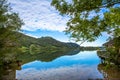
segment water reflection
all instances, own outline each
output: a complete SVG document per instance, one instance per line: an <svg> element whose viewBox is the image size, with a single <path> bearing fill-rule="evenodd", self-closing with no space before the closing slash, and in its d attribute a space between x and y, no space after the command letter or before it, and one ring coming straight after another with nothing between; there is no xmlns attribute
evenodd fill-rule
<svg viewBox="0 0 120 80"><path fill-rule="evenodd" d="M17 56L17 60L19 60L23 61L23 64L34 61L35 60L39 60L43 62L49 62L59 57L66 55L74 55L78 53L79 52L81 51L78 50L73 51L61 52L48 53L44 53L31 55L30 53L25 53L21 55L21 54Z"/></svg>
<svg viewBox="0 0 120 80"><path fill-rule="evenodd" d="M100 63L100 58L97 56L96 51L89 51L79 52L79 54L76 50L75 52L67 53L63 53L61 54L60 52L51 54L51 56L49 53L36 55L31 55L27 53L25 53L21 55L17 55L16 59L15 57L13 61L14 62L10 62L2 64L0 62L0 72L3 74L0 74L0 80L16 80L14 79L21 80L120 80L119 74L120 76L120 70L116 69L115 67L105 68L105 66L104 65ZM4 55L1 55L0 57L1 61L4 57ZM7 56L5 56L6 58L7 58ZM8 55L8 59L9 57Z"/></svg>
<svg viewBox="0 0 120 80"><path fill-rule="evenodd" d="M35 61L27 63L27 64L22 65L22 70L17 70L16 73L16 78L20 80L20 79L24 80L28 79L29 80L29 79L34 80L63 80L80 80L97 79L103 79L103 77L101 73L97 70L97 66L100 62L100 59L97 57L96 52L97 51L90 51L92 52L86 51L85 52L81 52L75 55L70 56L70 55L60 57L50 62Z"/></svg>
<svg viewBox="0 0 120 80"><path fill-rule="evenodd" d="M1 72L0 76L0 80L16 80L16 70L20 70L21 69L21 65L35 60L39 60L48 62L49 61L53 60L58 57L66 54L67 55L71 55L75 54L79 52L79 50L77 51L65 53L62 53L58 52L58 54L53 53L51 54L49 53L36 55L32 55L28 53L20 53L20 51L18 49L14 48L10 48L6 49L8 48L2 48L4 49L0 49L0 72Z"/></svg>
<svg viewBox="0 0 120 80"><path fill-rule="evenodd" d="M41 60L37 61L33 61L29 63L23 65L22 68L23 69L30 68L34 68L39 70L44 69L55 68L67 66L78 65L87 65L85 66L98 65L100 61L100 60L97 56L95 51L93 52L94 51L90 52L86 51L85 52L81 52L75 55L66 55L58 58L52 61L47 62L39 61Z"/></svg>
<svg viewBox="0 0 120 80"><path fill-rule="evenodd" d="M17 79L22 80L20 79L25 80L84 80L93 79L97 79L102 78L102 75L97 71L96 66L86 66L78 65L74 65L72 66L68 66L64 67L54 68L43 70L38 70L34 68L29 68L18 71L17 72L16 76L17 74Z"/></svg>

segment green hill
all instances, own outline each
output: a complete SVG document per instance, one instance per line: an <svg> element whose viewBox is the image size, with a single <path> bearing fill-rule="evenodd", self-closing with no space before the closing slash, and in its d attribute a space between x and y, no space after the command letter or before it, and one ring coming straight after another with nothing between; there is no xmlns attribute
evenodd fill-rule
<svg viewBox="0 0 120 80"><path fill-rule="evenodd" d="M6 62L13 61L17 58L20 60L25 60L27 58L31 60L36 59L42 60L45 61L49 61L54 59L60 56L65 55L71 55L75 52L77 51L77 52L79 51L79 47L81 47L77 44L73 43L69 43L61 42L51 37L45 37L37 38L31 37L22 33L18 32L10 32L12 33L5 38L4 37L4 42L1 38L2 42L1 40L2 45L0 49L0 56L1 56L0 58L2 62Z"/></svg>
<svg viewBox="0 0 120 80"><path fill-rule="evenodd" d="M12 37L9 38L9 37L6 38L5 45L11 48L11 47L15 48L13 47L18 47L21 51L22 52L26 52L31 54L46 53L62 52L66 52L70 51L77 50L79 49L79 45L74 43L69 43L61 42L53 38L48 36L46 37L36 38L28 36L22 33L16 32L14 32L12 36L13 36L11 40L10 38Z"/></svg>

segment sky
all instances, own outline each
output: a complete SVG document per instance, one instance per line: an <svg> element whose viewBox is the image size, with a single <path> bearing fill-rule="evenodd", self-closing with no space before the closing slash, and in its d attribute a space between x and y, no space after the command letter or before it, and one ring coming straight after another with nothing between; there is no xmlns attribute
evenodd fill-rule
<svg viewBox="0 0 120 80"><path fill-rule="evenodd" d="M43 36L50 36L60 41L65 42L75 42L71 40L70 41L69 35L65 35L65 33L63 32L67 26L66 25L66 24L69 19L69 17L64 15L65 16L60 15L58 11L52 6L50 5L51 1L52 0L8 0L8 2L9 2L12 9L12 11L13 11L19 14L20 18L22 19L25 24L21 28L24 34L34 37L39 38ZM81 45L82 46L101 46L104 42L105 44L107 37L108 39L108 35L106 33L102 33L104 34L100 37L94 42L90 43L91 42L86 42ZM80 44L80 42L76 42L79 44ZM93 16L95 15L90 15Z"/></svg>

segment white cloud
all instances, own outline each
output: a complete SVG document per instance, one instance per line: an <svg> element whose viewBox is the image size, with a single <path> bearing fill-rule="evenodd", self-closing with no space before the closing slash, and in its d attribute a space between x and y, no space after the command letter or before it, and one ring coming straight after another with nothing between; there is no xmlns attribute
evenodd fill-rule
<svg viewBox="0 0 120 80"><path fill-rule="evenodd" d="M34 68L30 68L21 70L17 70L16 73L16 78L19 80L38 80L40 79L45 80L49 80L47 79L52 80L89 80L87 79L91 78L95 79L102 78L102 74L100 74L97 70L95 65L93 66L89 66L89 67L82 65L72 65L74 66L66 67L68 66L64 67L55 68L43 70L37 70ZM84 70L83 68L84 66Z"/></svg>
<svg viewBox="0 0 120 80"><path fill-rule="evenodd" d="M22 29L32 31L34 31L38 29L49 30L57 31L61 31L65 30L67 19L68 21L68 17L64 17L60 15L59 16L59 12L55 10L55 8L50 5L51 1L52 0L9 0L9 2L10 2L13 9L13 11L18 12L21 18L21 20L22 18L25 24L26 25L22 26Z"/></svg>
<svg viewBox="0 0 120 80"><path fill-rule="evenodd" d="M39 30L37 29L44 30L58 31L62 32L61 31L65 30L66 26L66 22L70 19L69 18L64 16L64 17L58 14L60 13L56 10L55 9L55 8L50 5L51 1L52 0L8 0L11 4L12 9L13 7L13 11L19 13L21 20L22 18L25 24L26 25L22 26L23 31L24 30L33 31ZM101 38L101 40L97 41L90 43L86 42L83 44L81 45L86 46L101 46L102 44L102 42L103 44L105 40L103 40L102 41L103 38ZM30 35L30 33L28 34L28 33L26 34L34 37L41 37L37 35L37 36L31 33ZM96 14L93 13L89 16L92 17L96 15ZM69 40L64 39L64 40L65 42ZM58 40L61 40L64 38L59 37L62 38ZM59 36L59 34L54 34L57 35ZM66 37L67 39L69 38L67 37ZM101 10L104 11L106 10ZM103 37L105 38L105 39L107 38ZM100 13L101 15L101 12Z"/></svg>

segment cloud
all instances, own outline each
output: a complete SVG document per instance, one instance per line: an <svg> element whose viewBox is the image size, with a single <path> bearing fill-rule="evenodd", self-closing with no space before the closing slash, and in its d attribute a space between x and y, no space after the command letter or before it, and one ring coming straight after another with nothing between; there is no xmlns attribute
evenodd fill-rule
<svg viewBox="0 0 120 80"><path fill-rule="evenodd" d="M69 40L67 36L63 36L63 33L62 35L58 33L59 34L55 33L54 35L54 31L56 31L60 32L64 31L67 26L66 27L66 23L69 19L69 17L67 16L61 16L57 10L53 7L50 5L51 1L52 0L9 0L7 1L11 3L11 7L14 9L11 9L15 12L19 13L20 17L24 21L25 25L21 28L22 30L31 31L31 33L26 33L27 35L35 37L40 37L45 35L42 34L46 33L41 31L53 31L49 33L44 34L46 35L45 36L49 34L51 36L59 40L66 42ZM102 39L106 39L106 37L102 37L104 38L101 38L95 42L91 43L89 43L85 42L85 43L81 45L83 46L100 46L106 41ZM36 34L33 34L34 31L38 31L36 30L41 30L39 35L37 32ZM90 16L90 17L94 17L96 15L93 11ZM105 12L104 8L103 11L102 9L99 15L101 15L102 12ZM68 0L67 0L68 2L70 1ZM104 35L106 35L105 33ZM72 42L74 42L73 40Z"/></svg>
<svg viewBox="0 0 120 80"><path fill-rule="evenodd" d="M49 80L47 79L52 80L87 80L91 78L93 79L97 79L102 78L102 74L100 74L96 68L96 66L92 65L94 66L89 66L89 67L82 65L76 65L72 66L68 67L69 66L63 67L55 68L43 70L37 70L34 68L30 68L22 70L17 70L16 73L16 78L19 80L30 80L28 79L33 80L42 80L40 79L45 80Z"/></svg>
<svg viewBox="0 0 120 80"><path fill-rule="evenodd" d="M59 15L59 13L55 8L50 5L51 1L52 0L9 0L10 4L11 2L11 6L13 9L13 11L19 13L21 20L22 18L25 24L26 25L22 26L22 29L25 30L34 31L38 29L45 30L60 31L61 31L65 30L66 24L67 20L68 22L68 17Z"/></svg>

